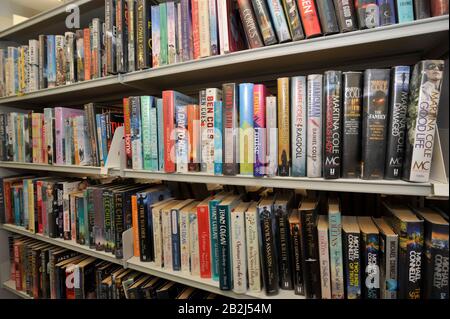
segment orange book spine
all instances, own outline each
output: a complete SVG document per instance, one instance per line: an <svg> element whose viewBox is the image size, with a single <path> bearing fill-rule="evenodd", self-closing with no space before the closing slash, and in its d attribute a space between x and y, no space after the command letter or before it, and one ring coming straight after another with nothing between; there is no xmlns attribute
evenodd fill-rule
<svg viewBox="0 0 450 319"><path fill-rule="evenodd" d="M86 28L82 31L84 31L84 64L85 62L84 69L84 73L85 71L84 78L86 80L90 80L91 78L91 51L90 32L90 28Z"/></svg>
<svg viewBox="0 0 450 319"><path fill-rule="evenodd" d="M188 151L189 149L189 158L188 171L200 171L200 160L201 152L200 147L201 149L200 140L200 109L199 105L188 105L187 110L189 142Z"/></svg>
<svg viewBox="0 0 450 319"><path fill-rule="evenodd" d="M175 128L174 119L174 91L163 91L163 95L164 127L164 164L165 172L171 173L175 172L175 155L174 151L175 147L175 142L173 136Z"/></svg>
<svg viewBox="0 0 450 319"><path fill-rule="evenodd" d="M137 201L137 197L138 196L135 195L131 196L132 219L133 237L133 246L134 256L139 258L140 254L139 238L138 221L138 214Z"/></svg>
<svg viewBox="0 0 450 319"><path fill-rule="evenodd" d="M200 34L199 15L199 11L198 0L192 0L192 27L193 43L193 47L194 59L198 59L200 56Z"/></svg>

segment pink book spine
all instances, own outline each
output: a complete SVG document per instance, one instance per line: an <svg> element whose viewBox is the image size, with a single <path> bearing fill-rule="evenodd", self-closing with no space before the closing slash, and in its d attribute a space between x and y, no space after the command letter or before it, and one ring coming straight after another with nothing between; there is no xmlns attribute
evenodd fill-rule
<svg viewBox="0 0 450 319"><path fill-rule="evenodd" d="M255 84L254 87L254 130L255 130L254 135L254 157L255 161L254 166L254 176L264 176L266 173L266 120L265 122L266 117L265 113L266 105L266 101L267 91L265 86L261 84Z"/></svg>

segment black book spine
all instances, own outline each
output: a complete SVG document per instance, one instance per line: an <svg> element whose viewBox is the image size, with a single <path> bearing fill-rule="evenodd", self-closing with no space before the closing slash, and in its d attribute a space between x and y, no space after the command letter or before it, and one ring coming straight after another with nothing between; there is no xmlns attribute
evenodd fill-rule
<svg viewBox="0 0 450 319"><path fill-rule="evenodd" d="M114 212L115 234L115 251L114 251L116 258L121 259L123 258L123 251L122 234L124 230L123 209L123 194L121 193L115 193L114 197L114 201L115 207L114 206L115 214Z"/></svg>
<svg viewBox="0 0 450 319"><path fill-rule="evenodd" d="M137 194L138 225L139 235L140 259L142 261L153 261L151 254L150 249L150 241L147 224L148 217L148 213L146 205L145 194Z"/></svg>
<svg viewBox="0 0 450 319"><path fill-rule="evenodd" d="M379 269L380 265L379 260L379 238L378 234L366 234L362 233L363 269L365 269L365 273L362 288L362 295L364 299L380 299L379 276Z"/></svg>
<svg viewBox="0 0 450 319"><path fill-rule="evenodd" d="M64 193L64 187L63 183L55 183L57 198L57 206L56 204L57 212L57 216L56 214L57 222L57 233L56 233L58 238L64 238L64 229L63 224L64 216L64 207L63 203L64 201L63 197Z"/></svg>
<svg viewBox="0 0 450 319"><path fill-rule="evenodd" d="M400 294L399 298L408 299L420 299L423 293L422 288L422 268L424 243L423 230L423 222L409 222L406 226L406 233L400 241L404 240L406 242L399 245L406 245L406 257L404 260L405 264L399 266L400 272L403 273L403 281L399 283L399 288L405 287L400 290ZM412 237L414 240L410 241Z"/></svg>
<svg viewBox="0 0 450 319"><path fill-rule="evenodd" d="M219 222L218 226L219 232L219 286L221 290L231 290L233 287L232 275L231 270L231 245L229 240L231 236L230 229L230 219L228 206L218 205L216 215L217 213L217 219Z"/></svg>
<svg viewBox="0 0 450 319"><path fill-rule="evenodd" d="M117 72L116 63L117 30L116 27L116 0L105 0L105 38L106 62L107 74L114 74Z"/></svg>
<svg viewBox="0 0 450 319"><path fill-rule="evenodd" d="M387 122L387 118L389 95L389 69L370 69L365 71L364 80L363 114L362 133L362 178L367 180L372 179L383 179L384 175Z"/></svg>
<svg viewBox="0 0 450 319"><path fill-rule="evenodd" d="M150 18L149 9L150 7L147 0L138 0L137 5L137 25L136 29L137 33L137 62L137 69L143 69L151 67L151 58L152 54L150 46L151 25Z"/></svg>
<svg viewBox="0 0 450 319"><path fill-rule="evenodd" d="M376 0L355 0L355 5L360 29L374 28L379 26L379 8Z"/></svg>
<svg viewBox="0 0 450 319"><path fill-rule="evenodd" d="M337 19L339 24L340 32L348 32L357 30L358 28L355 11L354 4L352 0L334 0L334 4L335 6Z"/></svg>
<svg viewBox="0 0 450 319"><path fill-rule="evenodd" d="M293 267L293 271L294 291L296 295L305 295L304 283L303 276L303 265L302 260L303 258L301 248L301 231L299 223L291 224L291 248Z"/></svg>
<svg viewBox="0 0 450 319"><path fill-rule="evenodd" d="M285 13L290 31L292 38L293 41L296 41L304 39L305 37L301 22L300 17L299 11L295 0L282 0Z"/></svg>
<svg viewBox="0 0 450 319"><path fill-rule="evenodd" d="M361 299L361 275L360 271L361 267L360 262L360 253L361 249L360 244L360 233L349 233L343 232L344 263L345 287L345 294L347 299Z"/></svg>
<svg viewBox="0 0 450 319"><path fill-rule="evenodd" d="M294 287L293 283L292 268L292 264L290 252L290 248L289 223L288 223L286 207L284 206L278 206L275 211L276 224L276 239L279 256L278 260L279 274L279 285L281 289L288 290L292 290Z"/></svg>
<svg viewBox="0 0 450 319"><path fill-rule="evenodd" d="M415 19L417 20L427 18L431 16L430 5L430 0L414 0L414 5Z"/></svg>
<svg viewBox="0 0 450 319"><path fill-rule="evenodd" d="M261 33L263 39L265 47L271 45L278 43L274 28L271 20L269 11L265 0L252 0L253 7L255 14Z"/></svg>
<svg viewBox="0 0 450 319"><path fill-rule="evenodd" d="M44 35L39 35L39 89L43 89L47 88L48 84L47 79L47 64L48 66L47 57L47 37Z"/></svg>
<svg viewBox="0 0 450 319"><path fill-rule="evenodd" d="M86 190L87 196L87 208L88 228L89 248L91 249L95 249L96 245L95 244L95 220L94 199L94 191L91 187Z"/></svg>
<svg viewBox="0 0 450 319"><path fill-rule="evenodd" d="M116 7L116 24L117 36L116 51L117 73L126 73L128 70L128 66L127 62L128 58L128 0L117 0Z"/></svg>
<svg viewBox="0 0 450 319"><path fill-rule="evenodd" d="M7 142L6 137L6 114L4 113L0 113L0 161L5 161L7 160L6 151Z"/></svg>
<svg viewBox="0 0 450 319"><path fill-rule="evenodd" d="M57 238L58 236L58 225L59 219L58 221L59 213L59 195L58 186L54 184L53 183L52 190L53 194L52 209L48 214L48 236L52 238Z"/></svg>
<svg viewBox="0 0 450 319"><path fill-rule="evenodd" d="M315 1L317 8L322 29L324 35L330 34L339 33L339 28L334 7L332 0L323 0L319 1Z"/></svg>
<svg viewBox="0 0 450 319"><path fill-rule="evenodd" d="M341 85L342 73L339 71L326 71L324 77L324 88L325 116L323 116L325 122L323 126L325 139L324 147L323 166L323 176L327 179L335 179L340 177L341 163L341 106L342 102L341 89Z"/></svg>
<svg viewBox="0 0 450 319"><path fill-rule="evenodd" d="M0 177L0 223L3 224L6 222L5 209L4 190L4 185L3 178ZM35 212L31 212L29 213L33 213Z"/></svg>
<svg viewBox="0 0 450 319"><path fill-rule="evenodd" d="M407 110L409 99L409 90L410 66L398 66L391 69L391 93L390 98L389 121L387 136L385 179L401 179L403 162L405 149L406 123Z"/></svg>
<svg viewBox="0 0 450 319"><path fill-rule="evenodd" d="M41 251L41 263L39 271L40 271L40 278L41 288L42 298L47 300L50 296L49 291L49 278L47 270L47 266L49 261L49 249L45 249Z"/></svg>
<svg viewBox="0 0 450 319"><path fill-rule="evenodd" d="M259 214L261 231L262 261L263 278L266 295L270 296L278 294L279 288L279 280L277 262L277 258L275 248L274 228L272 212L267 209L267 207L261 207Z"/></svg>
<svg viewBox="0 0 450 319"><path fill-rule="evenodd" d="M105 252L112 252L110 243L111 239L111 213L112 207L110 198L112 193L110 190L104 190L102 196L103 209L104 219L104 236L105 243L104 248Z"/></svg>

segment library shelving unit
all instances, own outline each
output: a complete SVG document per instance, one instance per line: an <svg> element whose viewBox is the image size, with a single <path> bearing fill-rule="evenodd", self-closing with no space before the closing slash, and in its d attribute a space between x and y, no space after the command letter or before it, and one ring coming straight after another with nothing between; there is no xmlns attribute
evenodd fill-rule
<svg viewBox="0 0 450 319"><path fill-rule="evenodd" d="M319 178L273 177L260 178L245 176L218 176L199 173L173 174L125 169L121 153L123 129L116 132L113 142L117 147L109 154L107 168L4 162L0 162L0 177L26 171L47 172L51 174L99 175L103 176L201 183L321 190L418 196L448 200L448 179L446 171L448 164L448 87L449 15L401 24L328 36L237 52L229 54L102 78L34 92L25 95L0 98L0 110L39 109L49 106L69 106L98 101L111 102L120 102L120 98L136 94L157 94L166 89L174 89L190 95L200 88L218 86L225 82L263 81L272 89L277 77L312 73L334 68L344 71L372 67L385 67L397 64L413 64L423 58L441 58L447 60L440 107L439 129L434 150L430 182L424 183L411 183L402 181L346 179L328 180ZM111 254L96 251L70 241L34 234L23 228L6 224L0 226L0 281L4 289L13 292L20 297L29 298L26 294L15 291L13 282L9 281L9 263L7 234L16 233L122 265L126 267L233 298L267 298L264 292L240 294L220 290L217 282L159 268L131 257L132 245L131 230L124 233L124 258L119 260ZM63 33L66 14L65 5L43 13L9 29L0 32L0 47L14 44L23 44L40 34ZM78 0L70 3L79 5L81 17L81 27L85 27L92 17L104 17L103 1ZM290 291L280 290L280 294L271 298L301 298Z"/></svg>

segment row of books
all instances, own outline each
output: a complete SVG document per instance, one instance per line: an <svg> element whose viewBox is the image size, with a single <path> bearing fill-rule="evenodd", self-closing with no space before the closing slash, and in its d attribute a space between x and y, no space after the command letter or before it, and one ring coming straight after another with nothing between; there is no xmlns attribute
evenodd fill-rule
<svg viewBox="0 0 450 319"><path fill-rule="evenodd" d="M116 128L123 125L123 117L122 108L89 103L85 105L83 109L75 109L62 107L44 108L43 113L33 112L22 113L16 112L0 113L0 160L30 163L66 165L97 166L104 166L106 162Z"/></svg>
<svg viewBox="0 0 450 319"><path fill-rule="evenodd" d="M167 188L162 185L115 182L88 186L84 193L70 191L68 184L63 195L68 197L68 209L64 211L57 226L62 225L59 237L113 253L119 258L123 257L123 243L120 237L124 230L133 229L133 254L143 262L147 262L166 271L183 273L188 276L218 281L221 289L240 293L264 291L267 295L276 295L281 288L309 298L388 298L428 298L448 299L448 267L444 266L448 258L448 214L436 209L394 205L387 200L371 208L377 207L373 218L360 207L351 207L350 202L365 202L361 196L341 196L341 201L332 194L321 193L315 196L303 196L295 192L255 188L251 190L227 186L199 193L197 184L186 191L175 191L188 185ZM39 207L36 216L39 226L33 231L55 237L51 232L51 215L45 220L45 209L39 214ZM15 199L16 195L8 193L9 178L3 179L5 210L16 210L17 201L8 202L8 195ZM45 208L45 199L40 200L38 187L35 201L30 199L27 204ZM25 226L14 218L13 223Z"/></svg>
<svg viewBox="0 0 450 319"><path fill-rule="evenodd" d="M191 0L169 1L154 5L148 0L105 0L105 17L104 22L98 18L93 19L89 27L60 35L40 35L38 40L29 40L29 44L0 50L0 96L20 95L38 90L106 76L110 74L123 73L243 50L319 36L412 21L438 15L448 14L448 0L359 0L355 1L331 0L238 0Z"/></svg>
<svg viewBox="0 0 450 319"><path fill-rule="evenodd" d="M215 299L217 295L129 269L125 269L118 265L36 240L21 236L9 236L10 250L11 278L15 283L16 290L25 292L34 299L175 299Z"/></svg>
<svg viewBox="0 0 450 319"><path fill-rule="evenodd" d="M162 91L162 98L147 96L125 98L123 103L125 139L126 167L132 169L183 173L199 171L219 175L287 176L306 177L382 179L402 179L414 182L427 182L429 178L435 135L444 64L443 60L425 60L416 64L410 77L410 66L396 66L389 69L369 69L362 72L328 71L322 74L277 79L277 96L273 96L264 84L240 83L224 83L222 89L210 88L200 91L198 100L175 91Z"/></svg>

